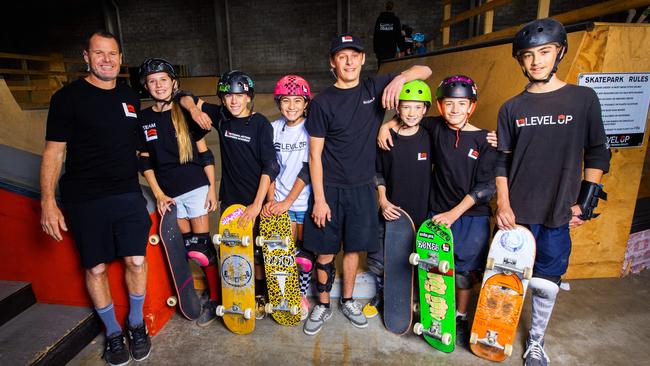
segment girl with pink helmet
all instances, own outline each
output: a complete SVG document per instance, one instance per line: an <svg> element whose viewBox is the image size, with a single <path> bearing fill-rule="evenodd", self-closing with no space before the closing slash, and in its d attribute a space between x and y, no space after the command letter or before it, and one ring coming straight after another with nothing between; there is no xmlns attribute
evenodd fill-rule
<svg viewBox="0 0 650 366"><path fill-rule="evenodd" d="M280 166L280 172L267 194L267 202L260 213L265 216L276 215L288 212L292 222L292 229L299 252L296 259L300 271L301 319L305 319L309 312L310 305L307 296L313 264L313 254L304 250L302 246L302 229L311 191L308 161L309 153L309 136L304 126L306 118L306 108L311 98L311 88L305 79L296 75L286 75L277 82L274 93L275 100L282 115L278 120L272 122L273 132L273 140L278 162Z"/></svg>

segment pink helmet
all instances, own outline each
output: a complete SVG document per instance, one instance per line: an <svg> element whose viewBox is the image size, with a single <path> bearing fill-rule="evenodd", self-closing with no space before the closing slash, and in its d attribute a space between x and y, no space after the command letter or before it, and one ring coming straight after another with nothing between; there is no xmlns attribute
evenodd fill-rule
<svg viewBox="0 0 650 366"><path fill-rule="evenodd" d="M300 76L294 75L286 75L279 80L276 84L274 92L274 97L277 103L282 96L292 95L303 96L307 100L311 100L311 92L310 87L306 80Z"/></svg>

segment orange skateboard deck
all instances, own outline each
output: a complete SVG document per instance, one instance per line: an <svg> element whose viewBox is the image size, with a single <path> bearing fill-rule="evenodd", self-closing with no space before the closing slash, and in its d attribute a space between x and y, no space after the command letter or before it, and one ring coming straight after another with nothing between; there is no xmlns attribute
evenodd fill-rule
<svg viewBox="0 0 650 366"><path fill-rule="evenodd" d="M523 304L528 283L532 275L536 251L534 237L529 230L520 226L513 230L499 230L494 237L488 255L485 272L471 331L470 342L471 351L479 357L493 361L503 361L512 354L513 343Z"/></svg>
<svg viewBox="0 0 650 366"><path fill-rule="evenodd" d="M254 279L254 265L252 239L252 222L242 228L238 226L239 217L243 214L246 208L242 205L231 205L223 211L219 223L219 233L213 237L213 243L219 246L220 260L220 271L222 287L222 305L217 306L216 314L222 317L227 328L237 334L245 334L250 333L254 330L255 322L254 312L255 308Z"/></svg>

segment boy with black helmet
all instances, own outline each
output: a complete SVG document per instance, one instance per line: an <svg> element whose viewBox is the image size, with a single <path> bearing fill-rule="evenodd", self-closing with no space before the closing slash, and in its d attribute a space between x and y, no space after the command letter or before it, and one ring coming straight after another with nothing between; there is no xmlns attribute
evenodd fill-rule
<svg viewBox="0 0 650 366"><path fill-rule="evenodd" d="M177 221L182 234L188 258L193 260L203 269L209 290L209 299L204 305L200 316L197 320L198 326L208 326L216 317L215 309L218 301L218 289L217 254L214 246L210 242L208 213L216 210L217 204L214 180L214 158L203 137L210 131L204 130L194 123L188 123L189 115L175 100L179 85L178 77L173 67L168 61L158 58L149 58L141 64L139 71L141 85L151 94L156 103L152 106L141 111L140 120L141 127L140 138L139 169L148 182L156 199L158 211L162 215L172 203L177 206Z"/></svg>
<svg viewBox="0 0 650 366"><path fill-rule="evenodd" d="M477 281L479 270L483 268L489 242L490 229L489 220L491 213L489 202L495 192L494 167L497 154L495 149L490 145L488 131L480 129L470 124L470 118L477 106L477 87L472 79L463 75L454 75L446 78L440 83L436 91L437 106L441 117L425 117L420 124L429 131L432 150L433 173L429 201L429 216L433 222L450 227L454 237L454 249L456 272L457 344L466 345L468 341L468 331L467 310L471 296L471 289ZM385 130L395 125L392 120L381 129L380 140L385 141Z"/></svg>
<svg viewBox="0 0 650 366"><path fill-rule="evenodd" d="M206 113L219 134L222 168L222 177L219 194L222 210L233 204L243 204L248 207L239 219L239 224L243 226L252 221L254 225L254 231L257 230L256 219L261 210L270 185L274 181L280 170L276 158L273 142L273 129L266 117L253 111L254 87L253 81L246 73L236 70L232 70L221 75L217 85L217 95L223 104L215 105L199 100L197 106L189 109L196 114ZM261 251L256 247L255 256L256 299L262 307L266 290L261 263ZM256 317L263 317L264 311L256 311Z"/></svg>
<svg viewBox="0 0 650 366"><path fill-rule="evenodd" d="M544 336L556 299L562 275L566 272L571 248L570 229L578 227L591 218L599 197L604 198L600 181L609 168L610 154L602 122L600 104L593 89L567 84L556 77L557 66L568 48L566 33L562 24L552 19L548 18L533 21L523 26L514 37L512 53L530 82L524 91L504 103L498 114L498 149L500 153L496 169L497 199L496 219L499 229L512 229L517 223L530 227L537 241L537 252L533 275L529 285L532 293L532 321L524 355L526 365L546 365L550 361L544 350Z"/></svg>

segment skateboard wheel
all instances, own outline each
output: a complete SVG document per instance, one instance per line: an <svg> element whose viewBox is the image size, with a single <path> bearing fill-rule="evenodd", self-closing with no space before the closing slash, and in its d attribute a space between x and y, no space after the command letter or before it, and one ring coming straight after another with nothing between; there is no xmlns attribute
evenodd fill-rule
<svg viewBox="0 0 650 366"><path fill-rule="evenodd" d="M249 246L250 242L250 237L248 235L244 235L241 239L241 244L244 248L245 247Z"/></svg>
<svg viewBox="0 0 650 366"><path fill-rule="evenodd" d="M478 334L474 332L472 332L469 340L470 344L476 344L478 340Z"/></svg>
<svg viewBox="0 0 650 366"><path fill-rule="evenodd" d="M149 237L149 243L152 245L157 245L159 243L160 239L160 237L159 236L154 234Z"/></svg>
<svg viewBox="0 0 650 366"><path fill-rule="evenodd" d="M167 298L166 302L168 306L172 307L176 306L177 302L177 298L175 296L171 296Z"/></svg>
<svg viewBox="0 0 650 366"><path fill-rule="evenodd" d="M524 279L529 280L533 277L532 276L533 271L531 267L525 267L523 273L523 275Z"/></svg>
<svg viewBox="0 0 650 366"><path fill-rule="evenodd" d="M504 347L504 354L509 357L512 355L513 347L511 344L506 344Z"/></svg>
<svg viewBox="0 0 650 366"><path fill-rule="evenodd" d="M420 311L420 304L418 303L414 303L412 309L413 307L413 312L415 313L419 313Z"/></svg>
<svg viewBox="0 0 650 366"><path fill-rule="evenodd" d="M299 306L295 305L292 305L290 309L290 314L295 316L296 315L300 313L300 309Z"/></svg>
<svg viewBox="0 0 650 366"><path fill-rule="evenodd" d="M265 313L269 314L273 313L273 305L270 303L266 303L264 307L264 309Z"/></svg>
<svg viewBox="0 0 650 366"><path fill-rule="evenodd" d="M256 236L255 242L256 246L261 247L263 246L264 242L264 237L262 236L258 236L257 238Z"/></svg>
<svg viewBox="0 0 650 366"><path fill-rule="evenodd" d="M450 333L444 333L441 338L441 342L445 345L447 346L451 344L452 336Z"/></svg>
<svg viewBox="0 0 650 366"><path fill-rule="evenodd" d="M287 236L282 239L282 245L286 247L288 247L289 246L291 242L291 238Z"/></svg>
<svg viewBox="0 0 650 366"><path fill-rule="evenodd" d="M220 245L221 243L221 236L220 234L216 234L214 235L212 240L214 245Z"/></svg>
<svg viewBox="0 0 650 366"><path fill-rule="evenodd" d="M415 266L417 266L419 262L420 259L419 254L415 253L411 253L409 257L409 263Z"/></svg>
<svg viewBox="0 0 650 366"><path fill-rule="evenodd" d="M252 309L248 308L244 311L243 315L244 319L248 320L251 319L252 315Z"/></svg>
<svg viewBox="0 0 650 366"><path fill-rule="evenodd" d="M488 256L486 264L486 269L488 270L492 270L494 267L494 258Z"/></svg>
<svg viewBox="0 0 650 366"><path fill-rule="evenodd" d="M420 323L415 322L417 323L414 324L413 331L416 335L422 335L423 333L423 325Z"/></svg>
<svg viewBox="0 0 650 366"><path fill-rule="evenodd" d="M446 273L449 271L450 267L450 263L447 261L440 261L438 265L438 269L440 273Z"/></svg>
<svg viewBox="0 0 650 366"><path fill-rule="evenodd" d="M225 312L224 310L225 310L223 306L222 305L218 305L215 310L215 314L220 317L224 316Z"/></svg>

